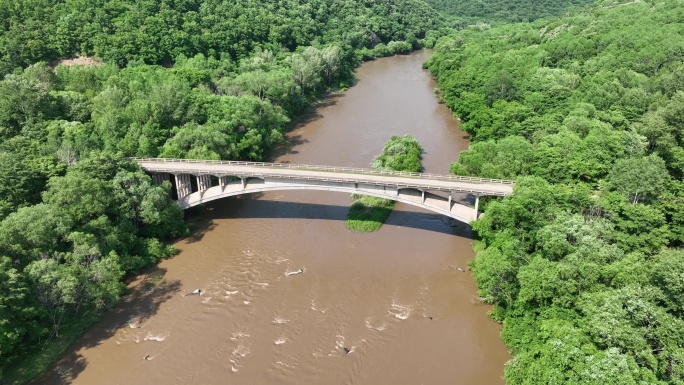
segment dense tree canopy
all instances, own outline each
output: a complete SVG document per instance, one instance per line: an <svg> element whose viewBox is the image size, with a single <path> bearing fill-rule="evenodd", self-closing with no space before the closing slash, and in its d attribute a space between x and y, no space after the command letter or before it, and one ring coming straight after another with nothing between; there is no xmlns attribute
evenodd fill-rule
<svg viewBox="0 0 684 385"><path fill-rule="evenodd" d="M21 352L21 345L58 335L63 324L87 309L104 309L115 303L122 291L120 280L125 273L156 262L161 258L173 254L173 248L162 245L155 236L170 237L184 234L185 230L181 210L169 199L170 185L153 186L149 177L135 165L110 156L102 155L85 159L68 169L65 175L52 177L42 198L43 203L20 208L0 222L0 275L7 278L0 285L0 334L3 360L11 359ZM124 189L122 181L136 177L135 191Z"/></svg>
<svg viewBox="0 0 684 385"><path fill-rule="evenodd" d="M483 300L496 305L491 315L504 324L502 337L515 355L504 372L508 384L684 384L684 321L681 305L682 290L684 193L682 181L684 86L681 81L684 68L684 4L673 0L653 0L619 5L603 2L584 12L562 18L491 28L471 27L440 40L428 65L441 87L444 102L463 120L463 127L474 139L469 150L461 153L451 169L455 174L518 179L512 197L488 202L484 216L472 225L480 238L476 258L471 265Z"/></svg>
<svg viewBox="0 0 684 385"><path fill-rule="evenodd" d="M517 0L513 1L509 0L426 0L431 5L437 10L452 16L457 26L462 27L466 25L478 23L494 23L499 24L504 23L527 22L551 16L559 16L567 12L578 9L595 1L593 0Z"/></svg>
<svg viewBox="0 0 684 385"><path fill-rule="evenodd" d="M422 164L421 160L423 151L422 147L415 138L407 134L403 136L393 135L385 145L381 153L372 161L372 168L378 170L400 171L413 172L418 172L422 171Z"/></svg>
<svg viewBox="0 0 684 385"><path fill-rule="evenodd" d="M225 1L213 0L162 1L144 0L70 0L63 2L44 0L4 1L0 4L0 75L11 72L13 68L62 57L72 57L78 54L97 57L123 67L130 62L142 62L150 64L166 64L176 61L179 56L192 57L200 53L212 58L237 60L249 56L257 49L277 51L283 48L293 51L302 46L338 43L358 49L392 41L407 41L411 44L425 37L428 31L439 27L440 20L436 12L421 0L377 0L373 1L305 0L264 1L250 0Z"/></svg>

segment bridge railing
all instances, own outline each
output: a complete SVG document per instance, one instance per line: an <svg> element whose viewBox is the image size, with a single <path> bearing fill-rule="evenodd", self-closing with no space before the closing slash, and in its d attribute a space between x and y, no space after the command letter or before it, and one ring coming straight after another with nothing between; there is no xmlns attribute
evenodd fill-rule
<svg viewBox="0 0 684 385"><path fill-rule="evenodd" d="M486 183L508 185L513 185L515 181L496 179L449 175L422 173L382 170L378 170L363 168L356 168L329 166L299 164L240 161L210 160L184 159L160 158L147 158L129 157L128 160L134 161L139 163L146 162L179 163L212 164L240 166L251 166L269 168L298 169L300 170L323 171L365 174L396 176L449 181L457 181L475 183Z"/></svg>

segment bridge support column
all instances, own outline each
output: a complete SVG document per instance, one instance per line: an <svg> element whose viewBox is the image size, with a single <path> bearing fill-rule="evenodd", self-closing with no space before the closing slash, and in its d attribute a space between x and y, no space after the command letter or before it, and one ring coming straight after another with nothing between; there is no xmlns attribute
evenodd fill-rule
<svg viewBox="0 0 684 385"><path fill-rule="evenodd" d="M479 201L479 195L476 195L475 204L475 211L474 216L475 214L475 220L478 219L478 215Z"/></svg>
<svg viewBox="0 0 684 385"><path fill-rule="evenodd" d="M177 194L179 199L189 195L192 193L192 189L191 184L190 175L184 174L175 174L175 178Z"/></svg>
<svg viewBox="0 0 684 385"><path fill-rule="evenodd" d="M242 187L243 191L246 187L246 185L247 181L246 178L241 178Z"/></svg>
<svg viewBox="0 0 684 385"><path fill-rule="evenodd" d="M157 186L161 185L168 177L168 174L164 173L151 173L151 176L153 184Z"/></svg>
<svg viewBox="0 0 684 385"><path fill-rule="evenodd" d="M228 177L223 176L219 176L219 186L220 186L222 191L226 190L225 189L225 187L228 183L227 184L227 179Z"/></svg>
<svg viewBox="0 0 684 385"><path fill-rule="evenodd" d="M206 190L211 187L211 176L209 175L198 175L197 178L198 189L200 193L204 192Z"/></svg>
<svg viewBox="0 0 684 385"><path fill-rule="evenodd" d="M451 211L452 205L452 194L450 191L448 198L448 211Z"/></svg>
<svg viewBox="0 0 684 385"><path fill-rule="evenodd" d="M425 191L423 190L421 190L421 203L424 204L425 202Z"/></svg>

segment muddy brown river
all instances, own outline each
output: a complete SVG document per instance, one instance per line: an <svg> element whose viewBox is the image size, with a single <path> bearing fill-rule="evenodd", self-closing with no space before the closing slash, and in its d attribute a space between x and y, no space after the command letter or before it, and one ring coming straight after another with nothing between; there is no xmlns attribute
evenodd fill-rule
<svg viewBox="0 0 684 385"><path fill-rule="evenodd" d="M136 281L134 291L96 325L50 370L33 382L39 384L398 384L502 384L503 365L510 357L498 335L501 328L487 317L488 306L479 304L471 273L462 271L473 256L469 227L400 203L379 232L363 234L351 232L344 228L350 197L342 193L311 191L288 191L217 200L190 218L199 229L190 237L177 243L180 253ZM434 83L421 65L428 57L426 51L364 63L357 71L358 83L347 92L326 98L311 116L289 133L291 145L281 149L273 160L281 162L367 167L392 134L411 134L426 148L423 162L427 173L448 173L448 166L469 143L454 117L433 96ZM200 287L202 295L185 295Z"/></svg>

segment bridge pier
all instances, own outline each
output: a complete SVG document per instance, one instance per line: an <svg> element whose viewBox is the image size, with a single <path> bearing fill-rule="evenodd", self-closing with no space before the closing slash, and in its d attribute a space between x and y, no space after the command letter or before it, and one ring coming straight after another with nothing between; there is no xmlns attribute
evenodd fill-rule
<svg viewBox="0 0 684 385"><path fill-rule="evenodd" d="M168 175L170 174L164 173L152 173L150 174L153 184L157 186L161 185L165 180L168 180Z"/></svg>
<svg viewBox="0 0 684 385"><path fill-rule="evenodd" d="M246 188L247 180L246 178L239 178L241 179L242 189L244 190Z"/></svg>
<svg viewBox="0 0 684 385"><path fill-rule="evenodd" d="M211 187L211 176L209 175L197 175L198 192L202 193L206 190Z"/></svg>
<svg viewBox="0 0 684 385"><path fill-rule="evenodd" d="M425 202L425 190L421 190L421 203L424 204Z"/></svg>
<svg viewBox="0 0 684 385"><path fill-rule="evenodd" d="M475 220L478 219L478 215L479 199L479 194L476 194L475 197L476 197L475 202L475 208L474 206L475 212Z"/></svg>
<svg viewBox="0 0 684 385"><path fill-rule="evenodd" d="M191 180L190 175L186 174L174 174L175 178L178 200L191 194L192 192Z"/></svg>

